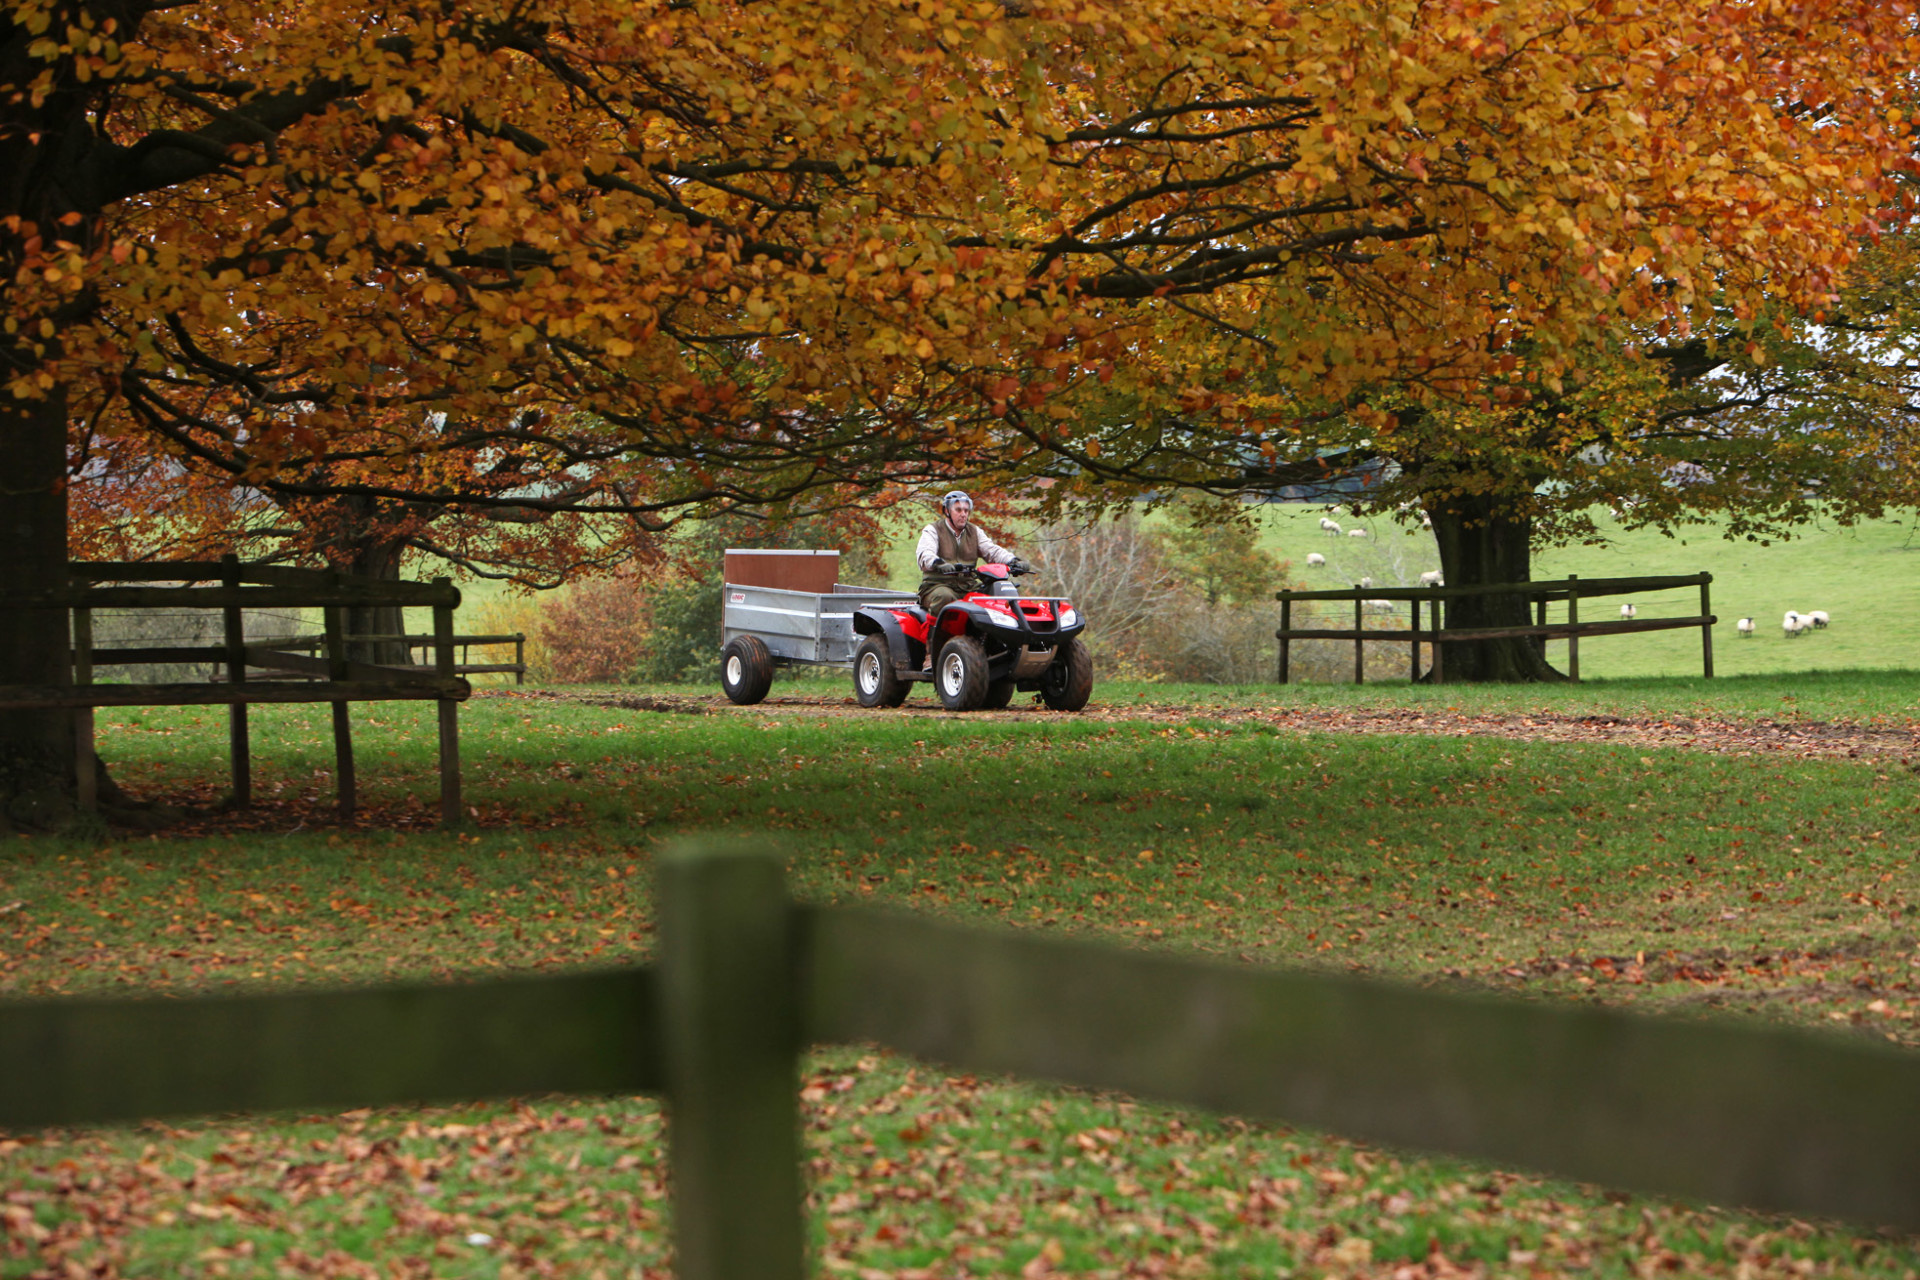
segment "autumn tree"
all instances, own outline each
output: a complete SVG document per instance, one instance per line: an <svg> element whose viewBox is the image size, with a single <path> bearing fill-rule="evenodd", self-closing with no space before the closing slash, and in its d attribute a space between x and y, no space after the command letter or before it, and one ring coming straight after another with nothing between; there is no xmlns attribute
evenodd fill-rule
<svg viewBox="0 0 1920 1280"><path fill-rule="evenodd" d="M1316 421L1391 422L1394 395L1423 403L1471 400L1518 340L1538 351L1540 378L1560 377L1580 343L1639 315L1684 319L1707 298L1820 303L1877 201L1890 147L1877 95L1912 60L1904 7L1837 0L1686 8L1633 0L1338 4L893 4L585 1L552 10L514 0L388 6L347 0L11 0L0 41L0 237L9 397L0 402L0 456L20 587L60 587L67 553L66 444L74 422L286 502L346 495L482 514L620 513L654 529L685 514L956 479L1057 474L1068 499L1102 481L1217 486L1224 469L1286 471ZM15 792L65 786L64 718L8 714L0 723ZM0 654L21 682L56 681L66 646L49 611L10 611L0 622ZM528 482L500 490L466 482L509 463ZM1123 421L1091 414L1100 402L1132 406Z"/></svg>

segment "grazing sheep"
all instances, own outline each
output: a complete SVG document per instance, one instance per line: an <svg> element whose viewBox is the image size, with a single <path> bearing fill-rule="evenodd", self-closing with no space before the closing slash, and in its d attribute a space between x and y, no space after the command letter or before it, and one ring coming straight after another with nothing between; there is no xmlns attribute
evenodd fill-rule
<svg viewBox="0 0 1920 1280"><path fill-rule="evenodd" d="M1800 615L1794 611L1787 611L1783 619L1783 630L1785 638L1791 638L1797 636L1803 628L1803 621Z"/></svg>
<svg viewBox="0 0 1920 1280"><path fill-rule="evenodd" d="M1828 627L1830 620L1828 612L1823 610L1814 610L1805 615L1815 629L1824 629Z"/></svg>
<svg viewBox="0 0 1920 1280"><path fill-rule="evenodd" d="M1620 611L1620 615L1622 619L1634 619L1637 615L1637 607L1632 603L1626 603L1621 606Z"/></svg>
<svg viewBox="0 0 1920 1280"><path fill-rule="evenodd" d="M1752 636L1756 630L1754 619L1749 616L1738 619L1736 623L1736 630L1743 637Z"/></svg>
<svg viewBox="0 0 1920 1280"><path fill-rule="evenodd" d="M1319 522L1319 527L1331 536L1338 536L1342 531L1341 526L1329 517L1323 516Z"/></svg>
<svg viewBox="0 0 1920 1280"><path fill-rule="evenodd" d="M1310 567L1324 567L1326 563L1326 557L1319 553L1309 553L1306 557L1306 565Z"/></svg>
<svg viewBox="0 0 1920 1280"><path fill-rule="evenodd" d="M1419 580L1421 586L1444 586L1444 576L1442 570L1433 570L1421 573Z"/></svg>
<svg viewBox="0 0 1920 1280"><path fill-rule="evenodd" d="M1360 527L1345 531L1350 538L1365 538L1369 536L1368 532Z"/></svg>

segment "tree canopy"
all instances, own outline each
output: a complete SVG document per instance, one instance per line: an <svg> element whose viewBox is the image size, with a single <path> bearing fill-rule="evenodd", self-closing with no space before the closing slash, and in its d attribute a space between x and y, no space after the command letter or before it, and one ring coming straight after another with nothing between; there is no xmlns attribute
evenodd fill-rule
<svg viewBox="0 0 1920 1280"><path fill-rule="evenodd" d="M92 478L197 473L283 506L352 498L403 524L443 512L500 526L582 513L624 516L641 542L684 512L848 501L915 484L1053 475L1061 501L1119 484L1268 485L1399 433L1561 395L1593 347L1639 325L1682 343L1719 315L1753 328L1774 314L1827 306L1905 157L1902 79L1915 54L1910 5L1852 0L1676 6L1651 0L1116 4L1035 0L430 2L394 6L350 0L10 0L0 41L0 255L7 396L0 398L0 460L14 481L3 502L32 584L64 579L71 440L99 460ZM0 651L26 679L50 679L64 649L43 622L0 623Z"/></svg>

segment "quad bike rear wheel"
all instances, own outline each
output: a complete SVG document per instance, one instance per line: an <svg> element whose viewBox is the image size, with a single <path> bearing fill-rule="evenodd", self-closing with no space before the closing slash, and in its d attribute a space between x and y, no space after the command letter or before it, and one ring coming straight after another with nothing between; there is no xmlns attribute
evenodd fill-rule
<svg viewBox="0 0 1920 1280"><path fill-rule="evenodd" d="M943 705L949 711L960 712L978 709L985 699L990 681L988 662L984 648L978 640L969 635L951 636L940 648L935 665L934 682Z"/></svg>
<svg viewBox="0 0 1920 1280"><path fill-rule="evenodd" d="M862 707L897 707L905 700L909 687L908 682L900 678L895 671L886 636L874 634L866 637L857 650L854 663L854 680L856 699Z"/></svg>
<svg viewBox="0 0 1920 1280"><path fill-rule="evenodd" d="M772 656L763 641L753 635L742 635L728 642L722 650L721 670L723 689L731 701L740 705L756 705L766 697L772 683L774 668Z"/></svg>
<svg viewBox="0 0 1920 1280"><path fill-rule="evenodd" d="M1058 711L1078 711L1088 703L1093 685L1093 671L1090 653L1080 637L1074 636L1064 643L1054 661L1041 675L1040 692L1044 705Z"/></svg>

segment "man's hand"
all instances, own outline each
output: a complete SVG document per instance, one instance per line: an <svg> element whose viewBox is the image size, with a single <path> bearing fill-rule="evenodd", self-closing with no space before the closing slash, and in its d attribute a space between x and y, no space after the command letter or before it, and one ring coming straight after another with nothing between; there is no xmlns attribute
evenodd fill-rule
<svg viewBox="0 0 1920 1280"><path fill-rule="evenodd" d="M1010 572L1016 575L1025 575L1035 571L1033 565L1021 558L1016 557L1008 565Z"/></svg>

